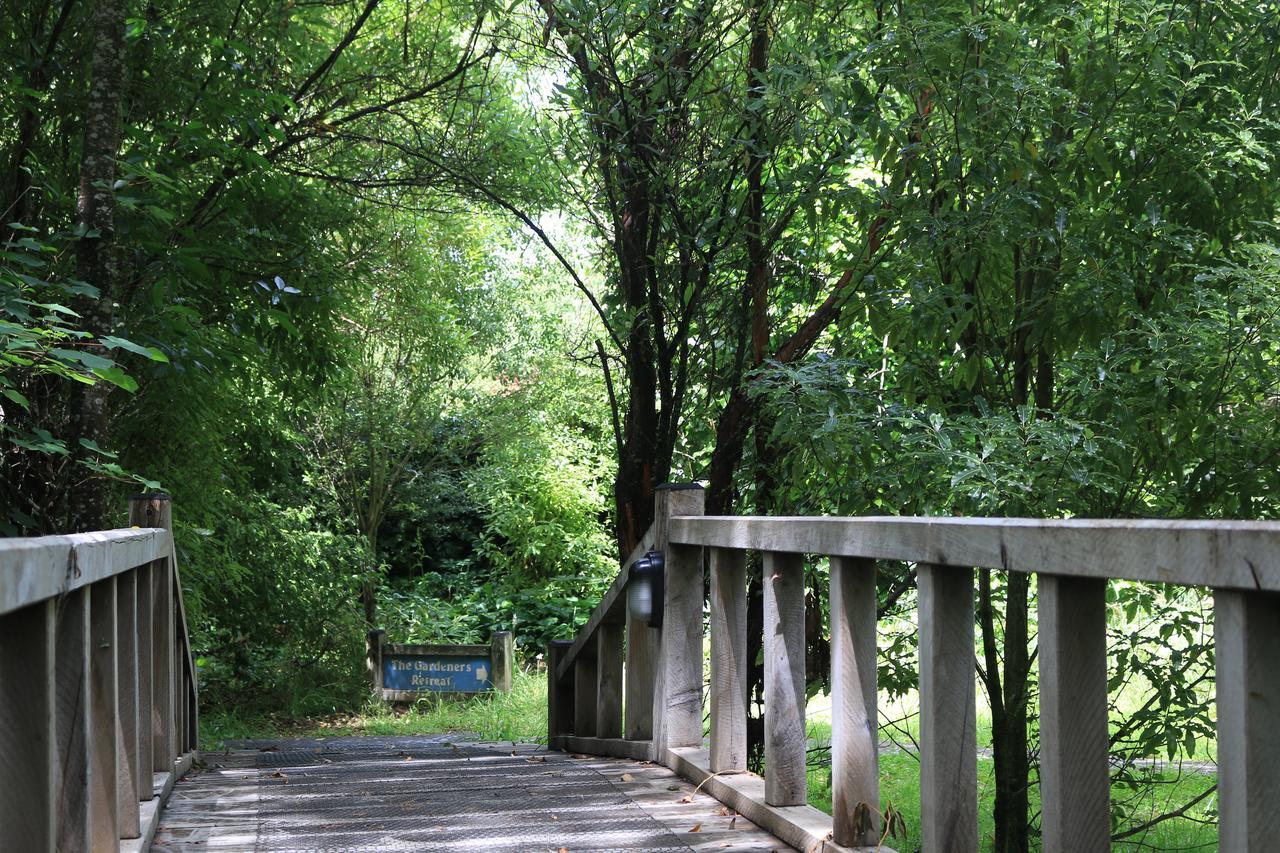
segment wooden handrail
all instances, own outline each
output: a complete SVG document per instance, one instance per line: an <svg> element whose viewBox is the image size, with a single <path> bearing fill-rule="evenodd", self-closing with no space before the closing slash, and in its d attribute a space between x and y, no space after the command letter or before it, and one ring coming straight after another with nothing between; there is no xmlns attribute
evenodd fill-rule
<svg viewBox="0 0 1280 853"><path fill-rule="evenodd" d="M188 641L171 531L163 526L60 536L0 540L0 793L0 850L144 850L149 847L161 807L177 777L191 766L196 748L198 722L195 668ZM168 524L168 497L148 496L141 500L165 510L156 520Z"/></svg>
<svg viewBox="0 0 1280 853"><path fill-rule="evenodd" d="M644 742L604 736L572 715L600 717L599 664L582 665L594 642L600 656L616 654L603 631L610 619L595 617L573 643L552 648L551 679L561 716L553 710L550 743L582 752L647 757L672 768L799 849L842 850L880 842L877 757L875 560L914 562L919 570L922 843L925 850L969 851L978 849L974 627L974 568L988 568L1039 574L1039 612L1042 833L1045 851L1107 849L1110 829L1107 717L1106 582L1115 579L1202 586L1214 591L1217 681L1220 840L1221 850L1280 850L1280 751L1271 731L1280 697L1280 526L1279 522L885 517L839 518L709 517L677 510L660 494L654 540L667 554L667 613L651 672L640 676L652 688L653 738ZM806 806L805 774L803 554L831 559L833 818ZM745 775L746 578L744 552L760 551L764 565L765 779ZM701 721L703 672L703 554L710 571L710 751L703 750L691 720ZM625 582L610 591L608 612L617 606ZM576 710L566 712L567 696L577 696ZM578 683L590 676L591 691Z"/></svg>

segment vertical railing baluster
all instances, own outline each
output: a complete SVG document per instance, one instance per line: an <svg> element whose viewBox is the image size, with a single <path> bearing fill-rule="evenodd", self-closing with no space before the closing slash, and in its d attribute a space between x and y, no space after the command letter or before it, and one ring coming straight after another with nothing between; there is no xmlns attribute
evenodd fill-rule
<svg viewBox="0 0 1280 853"><path fill-rule="evenodd" d="M974 636L973 571L967 568L921 564L919 568L919 627L921 803L922 850L961 853L978 850L976 735L976 700Z"/></svg>
<svg viewBox="0 0 1280 853"><path fill-rule="evenodd" d="M1280 850L1280 739L1275 736L1280 706L1280 594L1260 591L1215 590L1215 650L1218 733L1217 743L1219 830L1219 849L1225 853Z"/></svg>
<svg viewBox="0 0 1280 853"><path fill-rule="evenodd" d="M155 562L152 567L152 661L153 665L152 730L153 742L152 769L158 772L170 772L173 768L174 751L173 664L174 635L172 596L172 563L166 558Z"/></svg>
<svg viewBox="0 0 1280 853"><path fill-rule="evenodd" d="M1048 853L1088 850L1107 850L1110 846L1109 769L1109 739L1107 715L1106 580L1040 574L1038 586L1041 749L1040 780L1043 848Z"/></svg>
<svg viewBox="0 0 1280 853"><path fill-rule="evenodd" d="M633 740L649 740L652 736L652 727L654 696L654 667L658 638L658 631L650 627L645 619L634 617L628 608L626 622L624 696L624 737Z"/></svg>
<svg viewBox="0 0 1280 853"><path fill-rule="evenodd" d="M90 843L90 850L104 850L117 848L120 837L118 814L118 742L117 609L117 585L115 576L93 583L89 588L90 631L89 636L89 713ZM132 790L125 794L132 799Z"/></svg>
<svg viewBox="0 0 1280 853"><path fill-rule="evenodd" d="M711 685L710 770L715 773L746 771L747 757L746 708L747 692L747 595L745 569L745 551L714 548L710 552L710 585Z"/></svg>
<svg viewBox="0 0 1280 853"><path fill-rule="evenodd" d="M57 600L56 659L55 670L56 696L55 727L57 744L58 790L57 821L57 848L61 851L77 851L89 849L91 772L90 760L89 681L89 590L80 586Z"/></svg>
<svg viewBox="0 0 1280 853"><path fill-rule="evenodd" d="M596 721L597 703L597 661L579 656L574 663L574 733L579 736L594 737L597 729Z"/></svg>
<svg viewBox="0 0 1280 853"><path fill-rule="evenodd" d="M836 844L848 846L875 845L880 839L876 654L876 572L874 560L833 556L830 562L830 616L832 675L832 775L833 839Z"/></svg>
<svg viewBox="0 0 1280 853"><path fill-rule="evenodd" d="M546 650L546 662L548 681L548 722L547 743L548 749L560 748L560 737L573 732L574 691L571 678L559 679L558 674L559 668L568 650L573 645L573 640L550 640Z"/></svg>
<svg viewBox="0 0 1280 853"><path fill-rule="evenodd" d="M54 850L56 841L57 777L55 715L56 702L55 681L55 602L51 599L0 616L0 850L28 850L43 853Z"/></svg>
<svg viewBox="0 0 1280 853"><path fill-rule="evenodd" d="M703 514L704 492L699 485L661 485L655 492L655 548L665 553L665 596L654 703L654 758L665 765L667 748L700 746L702 741L703 695L703 613L704 591L703 550L700 546L677 545L668 541L668 520L675 516Z"/></svg>
<svg viewBox="0 0 1280 853"><path fill-rule="evenodd" d="M139 759L138 688L137 587L138 570L122 573L117 580L117 638L116 649L118 680L118 725L120 749L120 759L118 763L118 779L119 825L122 838L137 838L140 833L140 821L138 787ZM146 771L149 778L149 766Z"/></svg>
<svg viewBox="0 0 1280 853"><path fill-rule="evenodd" d="M136 568L135 631L137 662L137 715L138 759L135 780L139 801L150 801L154 795L153 769L155 764L154 754L153 717L154 692L154 640L153 575L155 571L155 563L148 563Z"/></svg>
<svg viewBox="0 0 1280 853"><path fill-rule="evenodd" d="M804 565L803 555L771 552L764 555L763 565L764 583L764 678L765 724L764 750L765 756L766 804L777 806L804 805L807 801L807 738L805 726L805 674Z"/></svg>
<svg viewBox="0 0 1280 853"><path fill-rule="evenodd" d="M620 738L622 733L623 693L623 624L619 622L608 622L600 625L597 631L597 688L596 727L595 736L603 738Z"/></svg>

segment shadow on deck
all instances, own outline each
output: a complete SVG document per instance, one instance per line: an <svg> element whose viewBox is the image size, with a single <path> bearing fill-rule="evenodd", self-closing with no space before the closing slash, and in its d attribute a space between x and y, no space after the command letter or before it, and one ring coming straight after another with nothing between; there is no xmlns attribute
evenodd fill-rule
<svg viewBox="0 0 1280 853"><path fill-rule="evenodd" d="M179 780L163 813L153 849L189 853L196 850L309 850L570 851L781 851L791 849L662 767L628 760L569 755L529 744L464 743L449 735L428 737L351 737L320 740L253 741L202 755L203 765Z"/></svg>

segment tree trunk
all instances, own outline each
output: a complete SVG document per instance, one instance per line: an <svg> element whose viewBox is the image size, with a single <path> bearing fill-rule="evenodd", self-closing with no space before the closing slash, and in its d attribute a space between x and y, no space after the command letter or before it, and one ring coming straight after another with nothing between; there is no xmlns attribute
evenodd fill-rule
<svg viewBox="0 0 1280 853"><path fill-rule="evenodd" d="M77 225L81 233L76 244L76 276L99 290L98 298L78 300L85 330L96 336L112 331L112 297L118 271L114 244L116 159L120 142L122 98L124 87L125 10L123 0L98 0L93 17L93 45L90 87L85 107L83 144L77 207ZM81 442L85 440L104 447L108 428L107 383L101 381L93 385L79 385L72 412L72 453L78 461L91 455ZM72 530L89 530L104 527L107 519L106 482L91 476L70 490L69 512Z"/></svg>

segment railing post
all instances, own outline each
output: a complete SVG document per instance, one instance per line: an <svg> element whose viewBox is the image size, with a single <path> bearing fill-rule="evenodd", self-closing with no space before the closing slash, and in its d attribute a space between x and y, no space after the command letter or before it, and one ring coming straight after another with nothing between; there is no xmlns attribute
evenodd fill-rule
<svg viewBox="0 0 1280 853"><path fill-rule="evenodd" d="M94 850L115 849L119 841L119 765L122 758L119 747L117 652L117 578L112 577L90 585L89 684L89 752L91 789L90 794L90 848ZM125 794L132 799L132 790Z"/></svg>
<svg viewBox="0 0 1280 853"><path fill-rule="evenodd" d="M669 542L668 528L670 517L704 514L705 493L699 484L664 484L655 489L655 548L665 554L665 588L663 621L660 633L654 696L653 729L653 758L666 765L666 749L674 747L700 746L702 738L703 642L703 606L704 592L703 549L699 546L676 545Z"/></svg>
<svg viewBox="0 0 1280 853"><path fill-rule="evenodd" d="M55 722L55 602L51 598L0 617L0 793L0 850L53 851L56 843L57 761Z"/></svg>
<svg viewBox="0 0 1280 853"><path fill-rule="evenodd" d="M508 631L497 631L492 633L491 640L492 682L496 691L507 693L511 692L514 669L514 644L512 632Z"/></svg>
<svg viewBox="0 0 1280 853"><path fill-rule="evenodd" d="M557 672L566 653L573 644L573 640L551 640L547 646L545 659L548 679L548 722L547 749L552 750L562 747L558 738L573 731L573 717L574 693L572 683L564 684L557 676Z"/></svg>
<svg viewBox="0 0 1280 853"><path fill-rule="evenodd" d="M976 696L974 642L973 569L919 564L919 626L921 809L922 850L966 853L978 850L976 737Z"/></svg>
<svg viewBox="0 0 1280 853"><path fill-rule="evenodd" d="M58 599L55 650L56 709L54 717L57 746L56 764L58 768L57 845L58 850L86 850L90 845L91 788L89 686L89 590L81 586Z"/></svg>
<svg viewBox="0 0 1280 853"><path fill-rule="evenodd" d="M597 649L596 726L595 736L602 738L620 738L622 733L623 667L623 623L604 622L597 628Z"/></svg>
<svg viewBox="0 0 1280 853"><path fill-rule="evenodd" d="M171 559L156 561L151 570L152 693L150 730L152 734L152 770L159 772L172 771L177 756L175 730L176 667L174 618L175 600L173 592L174 574ZM134 495L130 500L130 525L142 527L160 527L172 531L172 508L170 496L161 494Z"/></svg>
<svg viewBox="0 0 1280 853"><path fill-rule="evenodd" d="M833 840L843 846L876 845L880 838L878 767L878 746L876 625L877 603L875 562L868 559L833 557L830 561L830 613L833 714L832 719L832 772Z"/></svg>
<svg viewBox="0 0 1280 853"><path fill-rule="evenodd" d="M1280 850L1280 738L1276 738L1277 712L1280 702L1280 594L1270 592L1215 590L1216 689L1218 713L1219 849L1223 852Z"/></svg>
<svg viewBox="0 0 1280 853"><path fill-rule="evenodd" d="M713 773L746 771L747 749L747 603L745 551L713 547L710 552L710 576L711 691L710 768Z"/></svg>
<svg viewBox="0 0 1280 853"><path fill-rule="evenodd" d="M119 811L118 817L121 838L137 838L140 834L139 792L137 775L139 771L138 680L137 590L138 570L122 573L117 580L117 634L116 653L118 680L118 725L119 753L117 787Z"/></svg>
<svg viewBox="0 0 1280 853"><path fill-rule="evenodd" d="M1108 850L1110 846L1109 773L1109 742L1107 720L1106 581L1101 579L1040 575L1038 583L1041 749L1040 776L1043 848L1048 853L1082 850Z"/></svg>
<svg viewBox="0 0 1280 853"><path fill-rule="evenodd" d="M807 801L805 705L804 557L798 554L766 552L763 559L764 589L764 637L765 763L766 803L775 806L805 805Z"/></svg>

